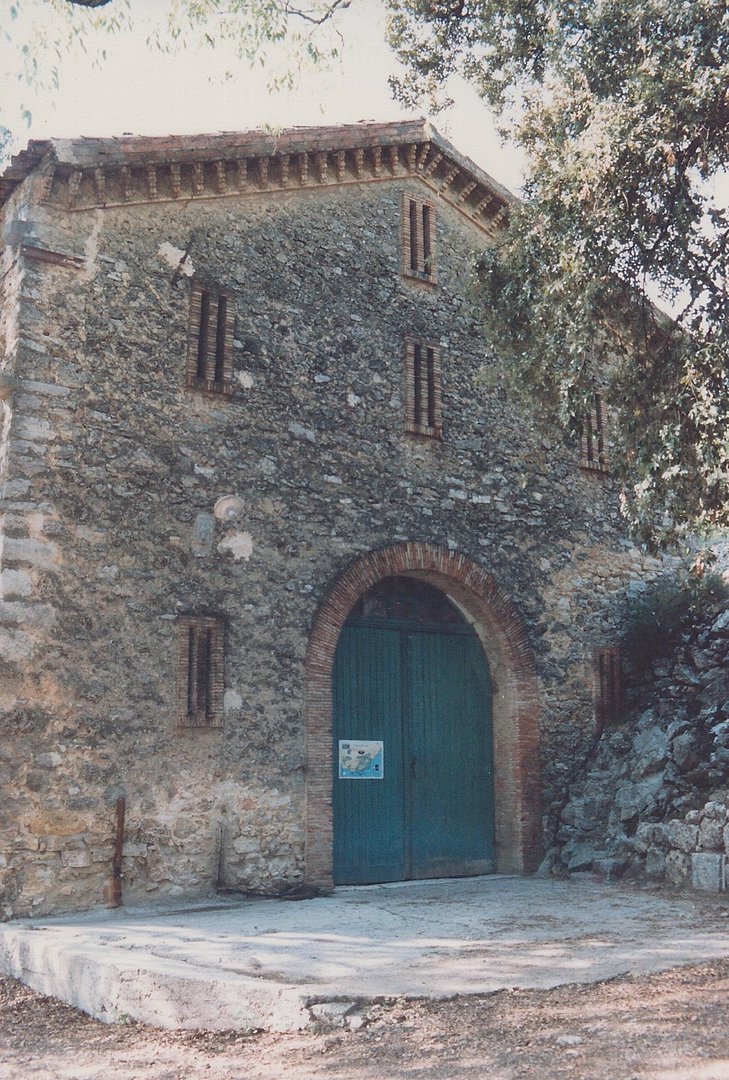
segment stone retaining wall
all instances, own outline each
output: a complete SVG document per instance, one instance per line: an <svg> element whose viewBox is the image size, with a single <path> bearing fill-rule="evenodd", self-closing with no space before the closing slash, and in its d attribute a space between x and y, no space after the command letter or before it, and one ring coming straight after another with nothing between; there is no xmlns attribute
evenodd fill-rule
<svg viewBox="0 0 729 1080"><path fill-rule="evenodd" d="M680 885L721 880L729 830L725 834L727 791L729 784L729 612L717 608L684 632L668 658L661 658L634 686L627 700L624 721L598 738L570 792L560 816L561 823L548 863L561 873L599 872L611 877L627 873Z"/></svg>

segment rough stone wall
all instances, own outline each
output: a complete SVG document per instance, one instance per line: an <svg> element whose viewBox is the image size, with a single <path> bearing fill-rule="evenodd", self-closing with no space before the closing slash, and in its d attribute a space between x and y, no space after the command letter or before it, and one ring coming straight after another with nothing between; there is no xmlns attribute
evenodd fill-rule
<svg viewBox="0 0 729 1080"><path fill-rule="evenodd" d="M569 790L561 815L555 846L546 862L560 872L601 872L612 877L627 874L684 885L695 879L694 865L706 863L718 890L723 857L729 849L729 830L724 835L729 777L729 616L718 601L694 625L687 625L670 654L661 656L633 683L622 722L603 733L588 761Z"/></svg>
<svg viewBox="0 0 729 1080"><path fill-rule="evenodd" d="M400 539L422 539L467 553L495 576L522 616L536 656L543 701L543 766L548 817L560 803L564 780L593 737L591 651L612 640L611 596L658 567L623 539L613 482L578 470L578 448L551 443L510 405L505 388L482 390L480 371L500 360L484 354L470 288L470 251L485 239L453 209L438 205L438 287L401 277L400 192L419 188L413 178L334 189L67 213L31 203L23 238L70 257L57 265L18 250L18 236L9 234L17 273L21 274L20 337L4 361L17 377L4 498L2 708L0 723L1 894L6 914L78 908L100 902L111 875L115 799L128 799L123 885L127 896L194 896L221 886L268 893L297 885L303 873L304 780L303 665L309 627L329 584L354 556ZM225 717L221 729L180 728L177 723L177 616L202 609L226 615ZM233 399L204 395L184 387L191 274L230 290L237 297ZM438 342L443 352L443 442L405 435L402 362L406 335ZM211 516L216 500L232 493L244 500L240 518L222 524ZM32 191L33 177L11 197L7 222Z"/></svg>

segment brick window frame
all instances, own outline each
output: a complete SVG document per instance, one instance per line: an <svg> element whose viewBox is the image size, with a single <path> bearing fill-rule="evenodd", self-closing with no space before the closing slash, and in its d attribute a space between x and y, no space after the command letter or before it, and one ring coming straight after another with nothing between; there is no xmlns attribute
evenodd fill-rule
<svg viewBox="0 0 729 1080"><path fill-rule="evenodd" d="M402 263L402 274L406 277L432 284L437 284L436 246L436 209L433 203L408 193L403 193L401 207Z"/></svg>
<svg viewBox="0 0 729 1080"><path fill-rule="evenodd" d="M585 470L605 475L609 474L610 468L606 437L607 429L607 410L603 394L597 390L593 396L593 404L584 421L581 439L581 446L580 467Z"/></svg>
<svg viewBox="0 0 729 1080"><path fill-rule="evenodd" d="M231 396L233 389L233 342L235 318L234 295L231 291L195 280L190 294L186 380L186 387L204 392Z"/></svg>
<svg viewBox="0 0 729 1080"><path fill-rule="evenodd" d="M181 616L178 620L178 727L221 727L223 720L225 621L221 615L201 615L190 614Z"/></svg>
<svg viewBox="0 0 729 1080"><path fill-rule="evenodd" d="M442 372L440 347L434 343L418 338L407 338L405 342L404 376L405 380L405 426L408 433L438 439L442 439Z"/></svg>
<svg viewBox="0 0 729 1080"><path fill-rule="evenodd" d="M593 650L593 684L596 732L598 736L604 729L620 722L622 714L622 663L620 647L602 647Z"/></svg>

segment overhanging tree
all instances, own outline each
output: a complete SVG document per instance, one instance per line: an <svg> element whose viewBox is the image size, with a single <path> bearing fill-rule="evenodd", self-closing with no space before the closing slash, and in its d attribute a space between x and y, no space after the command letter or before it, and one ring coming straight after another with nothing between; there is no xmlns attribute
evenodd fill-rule
<svg viewBox="0 0 729 1080"><path fill-rule="evenodd" d="M294 84L297 73L305 63L319 63L337 55L340 42L333 25L337 12L347 9L353 0L166 0L162 5L146 10L144 4L135 9L130 0L43 0L48 15L35 20L31 41L18 42L22 65L21 77L31 84L47 86L58 84L58 62L75 46L86 49L91 36L101 31L110 35L135 30L137 13L153 17L147 33L147 45L165 52L184 48L189 44L203 44L213 49L225 42L235 59L264 69L271 60L274 47L286 42L287 58L280 73L267 79L271 86ZM33 6L24 0L14 0L9 7L10 18L0 29L15 44L11 26ZM233 74L222 69L217 74L223 77ZM106 51L102 49L98 59L104 59Z"/></svg>
<svg viewBox="0 0 729 1080"><path fill-rule="evenodd" d="M530 166L523 205L513 211L510 227L479 265L486 323L495 348L507 348L515 378L550 417L578 431L597 377L616 413L616 467L624 482L626 513L639 533L653 545L684 531L725 529L729 524L729 303L727 295L729 120L729 16L727 4L710 0L614 0L391 0L392 42L410 74L395 83L396 94L406 103L438 95L452 74L465 75L508 125L508 136L527 150ZM676 314L673 320L662 318L646 296L659 296Z"/></svg>

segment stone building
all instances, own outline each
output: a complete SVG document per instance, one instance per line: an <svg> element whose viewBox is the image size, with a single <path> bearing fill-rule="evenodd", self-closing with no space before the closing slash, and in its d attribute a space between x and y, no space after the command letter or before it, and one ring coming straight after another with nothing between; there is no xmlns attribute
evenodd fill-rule
<svg viewBox="0 0 729 1080"><path fill-rule="evenodd" d="M484 350L471 278L472 257L507 221L513 197L421 120L401 123L188 137L32 141L0 180L3 209L1 422L2 531L0 637L0 906L6 916L75 909L124 898L197 896L218 888L264 893L331 888L333 882L534 869L541 857L544 825L561 801L566 780L614 699L618 672L610 599L656 567L622 536L615 486L609 475L600 402L582 448L551 440L511 404L499 357Z"/></svg>

